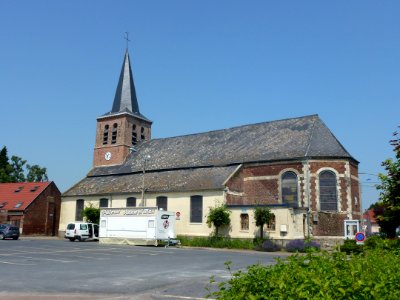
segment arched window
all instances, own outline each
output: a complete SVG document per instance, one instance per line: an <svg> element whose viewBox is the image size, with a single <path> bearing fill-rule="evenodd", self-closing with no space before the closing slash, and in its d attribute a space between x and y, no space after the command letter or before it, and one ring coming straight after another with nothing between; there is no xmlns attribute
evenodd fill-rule
<svg viewBox="0 0 400 300"><path fill-rule="evenodd" d="M132 145L136 145L137 143L137 138L136 125L133 125L132 128Z"/></svg>
<svg viewBox="0 0 400 300"><path fill-rule="evenodd" d="M103 145L107 144L108 142L109 129L109 125L105 125L103 135Z"/></svg>
<svg viewBox="0 0 400 300"><path fill-rule="evenodd" d="M112 138L111 143L114 144L116 143L117 133L117 125L118 127L117 123L114 123L113 125L112 134Z"/></svg>
<svg viewBox="0 0 400 300"><path fill-rule="evenodd" d="M334 172L328 170L320 173L319 176L319 188L320 210L327 211L338 211L337 194L337 187L336 189L337 183L336 176Z"/></svg>
<svg viewBox="0 0 400 300"><path fill-rule="evenodd" d="M76 206L75 221L83 221L83 217L82 212L84 208L84 201L83 199L80 199L76 200Z"/></svg>
<svg viewBox="0 0 400 300"><path fill-rule="evenodd" d="M157 205L158 209L162 209L166 211L167 211L167 197L165 196L158 196L156 199L156 207Z"/></svg>
<svg viewBox="0 0 400 300"><path fill-rule="evenodd" d="M134 197L128 197L126 200L126 207L136 207L136 198Z"/></svg>
<svg viewBox="0 0 400 300"><path fill-rule="evenodd" d="M246 213L242 213L240 216L241 230L249 230L249 215Z"/></svg>
<svg viewBox="0 0 400 300"><path fill-rule="evenodd" d="M298 205L298 181L296 173L295 173L291 171L287 171L289 172L285 172L282 176L282 203L288 205L292 207L297 207Z"/></svg>
<svg viewBox="0 0 400 300"><path fill-rule="evenodd" d="M145 134L144 131L145 133L144 127L141 127L141 140L144 141L145 139Z"/></svg>

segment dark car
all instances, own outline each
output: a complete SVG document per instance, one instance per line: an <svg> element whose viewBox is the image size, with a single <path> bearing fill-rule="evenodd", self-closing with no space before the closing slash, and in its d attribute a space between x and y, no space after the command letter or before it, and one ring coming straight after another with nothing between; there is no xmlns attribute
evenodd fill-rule
<svg viewBox="0 0 400 300"><path fill-rule="evenodd" d="M15 240L17 240L18 239L20 234L19 232L19 228L10 224L0 224L0 240L3 240L7 238L11 238Z"/></svg>

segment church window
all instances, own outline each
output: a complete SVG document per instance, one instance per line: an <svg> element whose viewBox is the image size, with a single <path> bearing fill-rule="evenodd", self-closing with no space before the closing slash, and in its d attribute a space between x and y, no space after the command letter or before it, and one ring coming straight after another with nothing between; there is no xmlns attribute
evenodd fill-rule
<svg viewBox="0 0 400 300"><path fill-rule="evenodd" d="M103 135L103 145L107 144L108 142L109 129L109 125L105 125Z"/></svg>
<svg viewBox="0 0 400 300"><path fill-rule="evenodd" d="M297 207L298 203L298 182L296 173L295 173L291 171L287 171L289 172L285 172L282 176L282 203L292 207Z"/></svg>
<svg viewBox="0 0 400 300"><path fill-rule="evenodd" d="M77 201L76 199L76 203L75 220L78 221L83 221L83 217L82 213L84 208L84 200L82 199L78 199Z"/></svg>
<svg viewBox="0 0 400 300"><path fill-rule="evenodd" d="M337 201L336 176L334 172L328 170L320 173L319 176L319 186L320 206L320 210L327 211L337 211L338 209Z"/></svg>
<svg viewBox="0 0 400 300"><path fill-rule="evenodd" d="M156 207L157 205L158 209L162 209L166 211L167 209L167 197L165 196L158 196L156 199Z"/></svg>
<svg viewBox="0 0 400 300"><path fill-rule="evenodd" d="M130 197L126 199L126 207L136 207L136 198L134 197Z"/></svg>
<svg viewBox="0 0 400 300"><path fill-rule="evenodd" d="M141 127L141 140L145 140L144 127Z"/></svg>
<svg viewBox="0 0 400 300"><path fill-rule="evenodd" d="M132 145L136 145L137 143L137 138L136 125L133 125L132 130Z"/></svg>
<svg viewBox="0 0 400 300"><path fill-rule="evenodd" d="M244 213L240 215L241 229L242 230L249 230L249 215L246 213Z"/></svg>
<svg viewBox="0 0 400 300"><path fill-rule="evenodd" d="M190 222L193 223L202 223L203 203L203 197L199 195L193 195L195 196L191 196L190 207Z"/></svg>
<svg viewBox="0 0 400 300"><path fill-rule="evenodd" d="M108 207L108 199L106 198L101 198L100 200L99 207L101 208Z"/></svg>
<svg viewBox="0 0 400 300"><path fill-rule="evenodd" d="M114 123L113 125L112 134L112 138L111 143L114 144L116 143L117 135L117 125L118 127L117 123Z"/></svg>

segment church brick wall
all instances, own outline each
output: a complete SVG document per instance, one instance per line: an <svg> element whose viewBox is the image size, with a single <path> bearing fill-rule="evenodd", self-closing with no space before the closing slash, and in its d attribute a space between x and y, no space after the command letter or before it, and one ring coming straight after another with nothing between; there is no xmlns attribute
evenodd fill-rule
<svg viewBox="0 0 400 300"><path fill-rule="evenodd" d="M138 144L141 142L141 128L144 128L144 133L145 140L149 140L151 137L151 123L135 118L133 116L126 114L121 115L116 115L104 117L97 120L96 135L94 154L93 165L94 167L99 166L105 166L122 164L130 152L130 148L133 146L132 141L132 129L133 125L136 125L136 129ZM103 145L103 139L104 129L107 124L109 126L108 143ZM112 129L115 122L117 125L117 132L116 143L112 145ZM107 152L111 152L111 159L107 160L105 159L105 155Z"/></svg>
<svg viewBox="0 0 400 300"><path fill-rule="evenodd" d="M343 226L343 220L359 215L354 219L359 219L360 207L359 202L358 173L357 165L351 163L349 168L349 162L344 160L336 161L324 160L318 161L312 160L308 161L310 168L310 182L309 186L311 206L310 204L311 212L318 214L318 219L310 225L312 226L313 235L320 236L342 236L344 231ZM300 161L295 163L287 163L244 166L227 182L226 202L228 206L253 206L258 204L265 205L282 205L281 192L281 175L286 171L295 171L298 175L299 182L298 189L299 206L307 209L307 203L303 167L303 162ZM326 169L330 170L334 170L337 175L337 184L338 200L340 211L336 212L323 212L319 211L319 190L318 173ZM353 178L349 178L350 173Z"/></svg>

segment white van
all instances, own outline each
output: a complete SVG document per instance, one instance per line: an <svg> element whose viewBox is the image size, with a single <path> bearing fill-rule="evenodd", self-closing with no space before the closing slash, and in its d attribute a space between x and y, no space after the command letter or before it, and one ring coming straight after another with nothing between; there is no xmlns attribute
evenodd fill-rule
<svg viewBox="0 0 400 300"><path fill-rule="evenodd" d="M97 224L76 222L77 223L72 223L68 224L66 230L65 234L65 238L68 239L72 242L76 240L80 241L91 240L98 240L99 234L99 227Z"/></svg>

